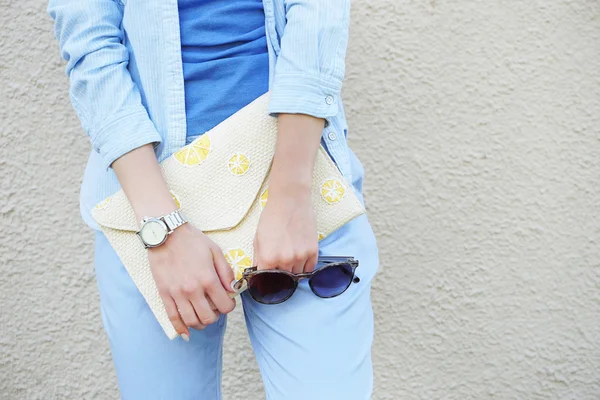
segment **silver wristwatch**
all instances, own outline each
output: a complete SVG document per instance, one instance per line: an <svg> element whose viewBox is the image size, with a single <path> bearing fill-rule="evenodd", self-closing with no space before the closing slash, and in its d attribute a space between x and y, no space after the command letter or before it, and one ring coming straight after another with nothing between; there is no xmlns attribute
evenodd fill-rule
<svg viewBox="0 0 600 400"><path fill-rule="evenodd" d="M140 229L136 233L140 239L145 248L151 248L160 246L166 241L168 236L177 228L187 222L187 220L179 209L161 217L144 217L140 224Z"/></svg>

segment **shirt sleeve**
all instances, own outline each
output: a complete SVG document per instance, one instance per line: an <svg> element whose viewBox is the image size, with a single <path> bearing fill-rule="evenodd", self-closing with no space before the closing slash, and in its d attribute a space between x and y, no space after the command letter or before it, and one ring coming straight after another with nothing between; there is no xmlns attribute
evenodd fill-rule
<svg viewBox="0 0 600 400"><path fill-rule="evenodd" d="M280 49L270 94L269 112L273 115L280 113L301 113L327 119L337 114L345 68L345 58L348 40L350 13L350 0L285 0L286 24L281 38Z"/></svg>
<svg viewBox="0 0 600 400"><path fill-rule="evenodd" d="M66 61L66 72L70 82L70 99L84 129L90 138L92 146L100 155L107 169L119 157L136 148L149 143L159 144L162 139L143 105L139 89L132 79L128 69L129 53L123 42L124 33L121 28L123 13L123 5L115 0L50 0L47 10L54 22L54 33L59 42L61 55Z"/></svg>

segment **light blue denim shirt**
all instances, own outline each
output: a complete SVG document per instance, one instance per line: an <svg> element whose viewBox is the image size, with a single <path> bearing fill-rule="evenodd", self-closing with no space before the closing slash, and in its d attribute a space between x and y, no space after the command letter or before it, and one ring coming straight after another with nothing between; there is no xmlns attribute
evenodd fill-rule
<svg viewBox="0 0 600 400"><path fill-rule="evenodd" d="M82 184L80 202L83 219L92 228L99 229L89 213L93 206L119 189L120 185L111 167L113 161L131 150L148 143L154 143L158 160L161 161L186 144L185 100L177 0L50 0L48 10L55 23L55 34L60 43L60 52L66 62L66 72L70 80L70 98L83 127L90 139L92 147ZM344 75L349 23L350 0L263 0L269 60L270 113L302 113L326 119L322 140L343 175L360 192L363 168L347 145L347 125L340 94Z"/></svg>

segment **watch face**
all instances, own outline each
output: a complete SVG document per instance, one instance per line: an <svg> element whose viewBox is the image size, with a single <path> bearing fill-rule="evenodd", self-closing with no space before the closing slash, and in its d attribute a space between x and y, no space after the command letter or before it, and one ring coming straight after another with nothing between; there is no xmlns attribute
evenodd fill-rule
<svg viewBox="0 0 600 400"><path fill-rule="evenodd" d="M166 239L167 233L167 229L165 225L162 221L156 220L150 220L145 223L140 231L140 235L142 239L146 245L151 246L156 246L162 243Z"/></svg>

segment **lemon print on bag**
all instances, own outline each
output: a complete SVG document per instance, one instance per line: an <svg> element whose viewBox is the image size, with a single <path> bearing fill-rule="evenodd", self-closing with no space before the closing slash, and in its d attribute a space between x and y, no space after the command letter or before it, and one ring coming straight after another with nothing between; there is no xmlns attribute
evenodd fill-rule
<svg viewBox="0 0 600 400"><path fill-rule="evenodd" d="M211 145L210 138L206 135L202 135L191 143L175 153L174 154L175 157L181 164L191 166L197 165L206 159L211 149Z"/></svg>
<svg viewBox="0 0 600 400"><path fill-rule="evenodd" d="M317 236L318 241L320 241L325 238L325 235L321 232L317 232L317 234L318 238Z"/></svg>
<svg viewBox="0 0 600 400"><path fill-rule="evenodd" d="M110 202L111 198L109 197L98 203L94 208L97 210L101 210L106 208Z"/></svg>
<svg viewBox="0 0 600 400"><path fill-rule="evenodd" d="M180 210L181 207L181 201L179 197L176 193L171 190L169 190L174 201L176 205Z"/></svg>
<svg viewBox="0 0 600 400"><path fill-rule="evenodd" d="M268 198L268 188L264 190L260 197L260 205L262 211L266 205Z"/></svg>
<svg viewBox="0 0 600 400"><path fill-rule="evenodd" d="M337 179L329 179L322 184L320 194L321 192L321 196L327 203L332 204L338 203L342 199L345 194L345 188L341 181Z"/></svg>
<svg viewBox="0 0 600 400"><path fill-rule="evenodd" d="M245 254L243 250L239 249L233 249L225 252L225 258L231 267L234 273L235 279L238 280L242 278L243 271L247 268L252 267L252 260Z"/></svg>
<svg viewBox="0 0 600 400"><path fill-rule="evenodd" d="M240 153L236 153L230 158L228 162L228 166L232 174L239 176L244 175L248 170L250 166L250 162L246 155Z"/></svg>

